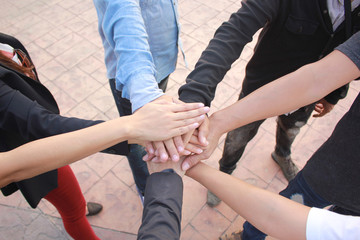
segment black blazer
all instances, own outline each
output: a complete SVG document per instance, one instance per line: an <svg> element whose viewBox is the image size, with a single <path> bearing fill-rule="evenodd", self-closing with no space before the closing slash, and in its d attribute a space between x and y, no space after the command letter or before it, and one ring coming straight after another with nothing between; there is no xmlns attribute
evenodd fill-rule
<svg viewBox="0 0 360 240"><path fill-rule="evenodd" d="M0 152L8 151L28 142L39 139L88 127L103 122L101 121L94 121L75 118L69 118L59 115L59 110L56 102L54 98L47 88L40 83L0 63ZM31 207L35 208L41 199L51 191L57 187L57 169L32 178L11 184L1 189L1 190L6 197L19 189L29 203ZM0 43L5 43L10 45L16 49L21 49L30 57L24 46L16 38L0 33ZM122 142L102 152L124 155L128 154L128 147L127 142Z"/></svg>

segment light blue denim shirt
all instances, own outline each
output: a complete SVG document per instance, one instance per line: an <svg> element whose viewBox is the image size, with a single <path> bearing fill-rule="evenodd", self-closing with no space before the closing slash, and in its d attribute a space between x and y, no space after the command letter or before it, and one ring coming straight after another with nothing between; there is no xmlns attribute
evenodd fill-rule
<svg viewBox="0 0 360 240"><path fill-rule="evenodd" d="M122 97L129 99L132 104L132 108L133 112L147 103L163 95L162 90L158 88L158 83L175 70L178 50L179 30L177 6L177 0L93 0L98 14L99 31L103 44L105 52L105 62L107 69L107 78L116 78L116 86L117 90L122 91Z"/></svg>

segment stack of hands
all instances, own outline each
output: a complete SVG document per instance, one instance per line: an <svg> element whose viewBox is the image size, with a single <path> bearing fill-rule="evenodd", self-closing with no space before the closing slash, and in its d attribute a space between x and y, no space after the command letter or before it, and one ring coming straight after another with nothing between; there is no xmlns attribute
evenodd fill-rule
<svg viewBox="0 0 360 240"><path fill-rule="evenodd" d="M145 146L147 153L144 157L143 160L148 162L148 165L150 173L155 172L162 171L163 169L172 168L181 176L183 176L185 171L195 165L200 161L209 158L215 149L222 134L216 126L215 118L213 116L209 117L204 114L198 118L199 122L195 123L196 128L188 128L187 131L163 141L147 142L143 142L142 145ZM162 96L151 103L166 104L175 104L182 105L184 103L177 99L165 95ZM209 113L209 108L205 106L205 113ZM203 105L199 102L199 107Z"/></svg>

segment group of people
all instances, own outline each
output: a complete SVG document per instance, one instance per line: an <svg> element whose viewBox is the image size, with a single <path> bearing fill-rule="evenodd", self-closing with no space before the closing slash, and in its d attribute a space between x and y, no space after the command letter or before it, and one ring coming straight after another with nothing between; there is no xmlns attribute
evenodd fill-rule
<svg viewBox="0 0 360 240"><path fill-rule="evenodd" d="M0 187L6 197L19 189L31 207L35 208L43 197L51 202L60 213L66 230L73 239L99 239L85 217L94 204L86 203L77 180L68 164L99 151L127 156L139 195L144 205L142 224L137 239L180 239L183 183L181 177L185 174L208 188L207 203L214 207L222 200L248 221L244 223L243 230L224 238L229 239L265 239L266 234L282 239L356 239L360 236L359 167L357 160L360 141L360 95L356 98L351 108L339 122L330 138L319 148L300 171L291 159L291 146L296 136L315 110L318 118L329 112L339 100L346 96L349 82L360 77L360 34L356 33L360 26L360 0L243 0L241 8L219 27L184 84L179 90L179 100L164 94L169 76L175 69L180 42L179 33L180 26L176 0L143 1L127 0L94 0L98 18L98 29L104 47L107 76L120 117L106 122L62 117L53 96L40 81L36 69L26 48L15 38L5 34L0 34L0 158L2 162L0 173ZM265 119L272 116L278 116L275 149L271 156L280 167L289 184L279 195L254 187L230 176L249 142ZM234 61L238 59L244 47L262 27L253 56L247 65L239 100L232 105L207 116L217 85L224 77ZM210 157L223 133L228 133L218 171L198 162ZM331 211L322 209L332 204Z"/></svg>

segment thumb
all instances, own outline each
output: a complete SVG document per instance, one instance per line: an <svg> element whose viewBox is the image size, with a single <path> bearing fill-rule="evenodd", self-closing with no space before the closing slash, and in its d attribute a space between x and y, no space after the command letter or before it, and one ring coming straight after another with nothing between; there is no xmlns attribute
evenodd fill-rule
<svg viewBox="0 0 360 240"><path fill-rule="evenodd" d="M202 154L197 155L196 153L196 155L192 155L188 157L185 158L182 164L182 167L183 171L186 171L197 164L197 163L203 159Z"/></svg>

